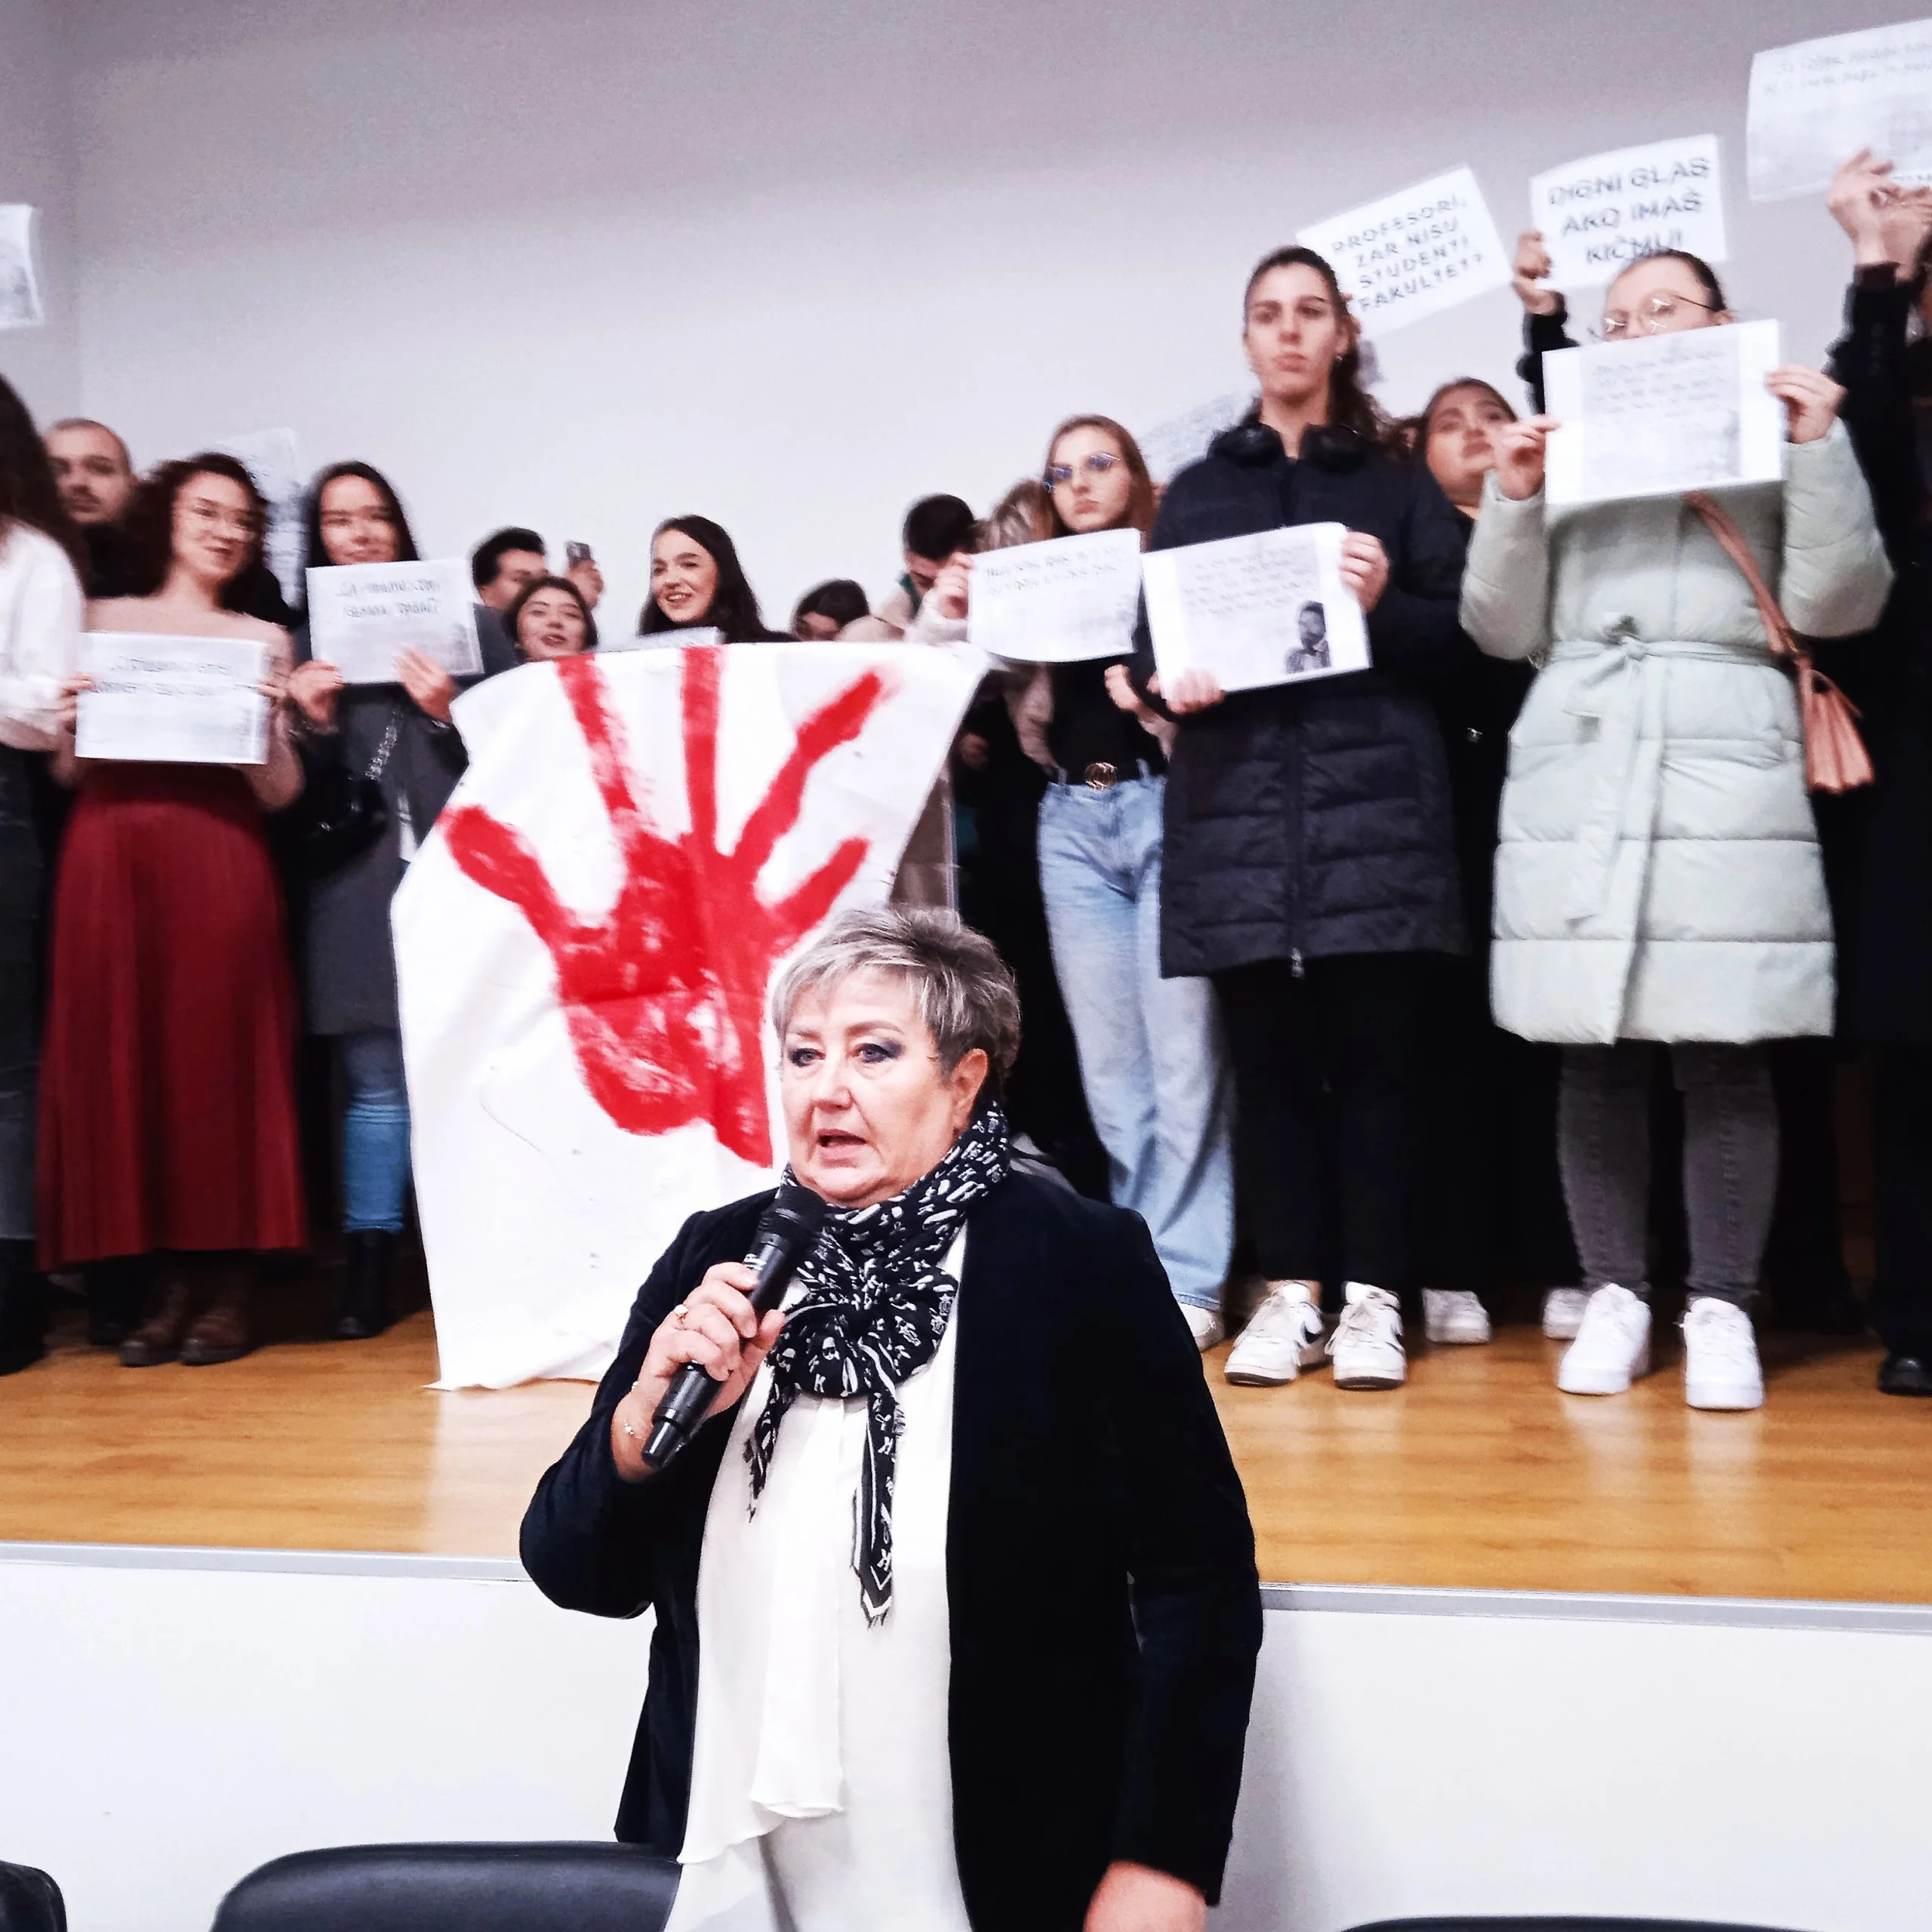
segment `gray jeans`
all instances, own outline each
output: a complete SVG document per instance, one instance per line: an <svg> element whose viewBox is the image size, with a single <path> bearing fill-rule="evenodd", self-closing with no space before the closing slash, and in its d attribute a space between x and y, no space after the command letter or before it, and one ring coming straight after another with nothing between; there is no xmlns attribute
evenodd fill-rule
<svg viewBox="0 0 1932 1932"><path fill-rule="evenodd" d="M1767 1045L1685 1042L1668 1047L1673 1079L1684 1103L1684 1185L1690 1247L1687 1291L1746 1305L1755 1293L1776 1192L1779 1137ZM1586 1286L1617 1283L1647 1299L1651 1080L1656 1048L1650 1042L1624 1041L1613 1045L1564 1048L1558 1129L1562 1182Z"/></svg>

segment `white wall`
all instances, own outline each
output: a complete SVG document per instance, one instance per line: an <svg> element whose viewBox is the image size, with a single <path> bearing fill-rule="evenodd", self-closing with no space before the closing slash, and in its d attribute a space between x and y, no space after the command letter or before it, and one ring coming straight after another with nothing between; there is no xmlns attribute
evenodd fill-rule
<svg viewBox="0 0 1932 1932"><path fill-rule="evenodd" d="M54 0L0 0L0 203L25 203L41 210L36 248L46 322L37 329L0 331L0 371L43 422L78 407L79 380L75 312L75 173L72 137L70 77L62 10Z"/></svg>
<svg viewBox="0 0 1932 1932"><path fill-rule="evenodd" d="M1748 60L1754 48L1921 13L1924 0L1750 0L1721 7L1646 0L1325 6L1287 0L829 0L814 7L583 0L560 6L272 0L89 0L75 5L86 405L125 429L146 460L228 433L289 423L311 462L361 455L392 469L433 551L450 552L511 518L592 540L613 566L612 620L635 616L649 525L683 508L714 514L735 531L771 617L817 577L847 572L887 587L903 505L918 492L950 488L982 506L1040 460L1045 432L1062 414L1097 407L1143 426L1237 384L1238 294L1247 266L1300 225L1466 160L1475 165L1505 230L1521 226L1532 171L1604 147L1715 128L1740 166ZM1829 340L1847 258L1820 206L1751 207L1733 182L1736 297L1745 313L1780 315L1807 355ZM1472 368L1511 384L1518 311L1506 292L1386 340L1386 400L1413 406L1444 373Z"/></svg>
<svg viewBox="0 0 1932 1932"><path fill-rule="evenodd" d="M1924 1932L1927 1793L1931 1789L1932 1635L1594 1620L1588 1599L1558 1618L1466 1614L1471 1599L1429 1592L1430 1614L1366 1608L1417 1593L1327 1592L1360 1607L1269 1612L1220 1932L1337 1932L1397 1914L1463 1912L1649 1914L1822 1932ZM298 1848L378 1840L608 1837L645 1681L647 1629L555 1611L524 1581L114 1567L7 1560L0 1549L0 1654L11 1661L0 1727L0 1857L49 1869L66 1891L74 1932L205 1932L221 1894L257 1863Z"/></svg>

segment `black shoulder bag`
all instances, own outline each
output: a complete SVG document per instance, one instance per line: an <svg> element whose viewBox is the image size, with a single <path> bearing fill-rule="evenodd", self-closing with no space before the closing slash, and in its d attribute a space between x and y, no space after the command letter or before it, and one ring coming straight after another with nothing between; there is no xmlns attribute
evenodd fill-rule
<svg viewBox="0 0 1932 1932"><path fill-rule="evenodd" d="M358 775L345 762L333 763L312 775L304 792L305 821L294 845L297 863L308 876L320 878L340 870L377 842L387 827L390 815L379 782L394 751L402 721L400 700L390 709L383 738L366 771Z"/></svg>

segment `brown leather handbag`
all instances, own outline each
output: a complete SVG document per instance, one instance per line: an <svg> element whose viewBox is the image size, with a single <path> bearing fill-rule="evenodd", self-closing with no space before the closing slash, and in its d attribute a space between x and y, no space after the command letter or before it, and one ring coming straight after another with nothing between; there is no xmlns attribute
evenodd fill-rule
<svg viewBox="0 0 1932 1932"><path fill-rule="evenodd" d="M1857 710L1832 681L1817 670L1807 648L1796 636L1761 574L1750 545L1730 516L1703 492L1690 492L1684 500L1700 515L1714 537L1746 578L1756 601L1772 652L1792 663L1798 684L1804 739L1807 783L1810 789L1837 793L1871 783L1875 774L1857 725Z"/></svg>

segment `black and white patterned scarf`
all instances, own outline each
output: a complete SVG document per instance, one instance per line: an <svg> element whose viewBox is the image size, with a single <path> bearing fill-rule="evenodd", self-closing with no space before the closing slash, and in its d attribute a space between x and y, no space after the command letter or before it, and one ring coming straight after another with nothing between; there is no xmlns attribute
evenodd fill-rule
<svg viewBox="0 0 1932 1932"><path fill-rule="evenodd" d="M866 1449L854 1508L854 1565L868 1623L884 1619L892 1601L892 1502L898 1437L904 1425L897 1388L933 1357L949 1323L958 1285L942 1269L972 1207L1004 1177L1011 1163L1008 1123L996 1104L979 1113L937 1166L899 1195L862 1209L831 1209L814 1249L798 1270L806 1293L788 1309L783 1327L766 1358L773 1375L771 1393L746 1443L754 1513L768 1475L780 1422L799 1395L832 1399L863 1398L868 1405Z"/></svg>

